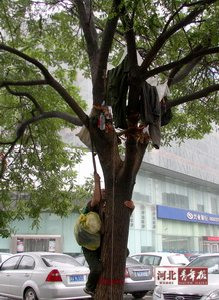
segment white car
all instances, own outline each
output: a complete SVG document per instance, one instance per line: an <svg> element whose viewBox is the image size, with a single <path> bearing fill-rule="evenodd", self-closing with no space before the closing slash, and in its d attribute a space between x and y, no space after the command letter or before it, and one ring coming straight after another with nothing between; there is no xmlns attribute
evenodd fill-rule
<svg viewBox="0 0 219 300"><path fill-rule="evenodd" d="M215 254L209 254L201 255L192 261L187 267L208 267L208 285L166 285L160 285L155 288L153 295L153 300L212 300L219 300L219 254L217 253Z"/></svg>
<svg viewBox="0 0 219 300"><path fill-rule="evenodd" d="M89 272L88 268L80 264L71 256L59 253L43 252L25 252L13 255L3 262L0 266L0 295L15 299L30 300L47 300L51 299L55 300L57 299L62 300L84 298L91 298L83 290L85 286Z"/></svg>
<svg viewBox="0 0 219 300"><path fill-rule="evenodd" d="M186 265L190 262L189 261L185 256L184 254L168 252L146 252L144 253L138 253L134 255L131 256L131 257L140 262L146 265L159 266L181 266Z"/></svg>

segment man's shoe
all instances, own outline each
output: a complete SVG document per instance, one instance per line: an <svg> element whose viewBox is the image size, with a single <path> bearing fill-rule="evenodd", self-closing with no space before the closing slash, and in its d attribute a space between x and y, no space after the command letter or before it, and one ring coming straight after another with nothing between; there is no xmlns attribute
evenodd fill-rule
<svg viewBox="0 0 219 300"><path fill-rule="evenodd" d="M92 291L91 291L85 287L83 290L84 290L84 292L92 296L93 297L95 293Z"/></svg>

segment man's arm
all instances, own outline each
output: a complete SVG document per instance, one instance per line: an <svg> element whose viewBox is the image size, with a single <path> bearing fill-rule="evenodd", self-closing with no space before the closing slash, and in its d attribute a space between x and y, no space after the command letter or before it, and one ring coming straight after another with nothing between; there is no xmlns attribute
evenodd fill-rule
<svg viewBox="0 0 219 300"><path fill-rule="evenodd" d="M100 178L99 174L95 172L94 175L94 185L95 183L93 197L91 201L91 207L93 207L99 204L101 199L101 193Z"/></svg>

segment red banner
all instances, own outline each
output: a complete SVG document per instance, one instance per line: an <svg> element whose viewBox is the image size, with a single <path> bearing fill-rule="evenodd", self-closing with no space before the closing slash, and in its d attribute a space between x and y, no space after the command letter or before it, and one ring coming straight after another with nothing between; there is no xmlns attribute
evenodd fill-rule
<svg viewBox="0 0 219 300"><path fill-rule="evenodd" d="M219 241L219 237L217 236L206 236L202 238L205 240L210 241Z"/></svg>
<svg viewBox="0 0 219 300"><path fill-rule="evenodd" d="M178 285L208 285L208 268L207 268L199 267L201 268L195 267L194 268L188 267L184 267L186 268L179 267L178 270Z"/></svg>

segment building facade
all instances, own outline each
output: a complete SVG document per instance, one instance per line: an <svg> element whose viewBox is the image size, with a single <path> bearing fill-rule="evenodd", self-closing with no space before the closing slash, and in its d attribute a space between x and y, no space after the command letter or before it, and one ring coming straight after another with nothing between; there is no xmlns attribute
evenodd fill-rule
<svg viewBox="0 0 219 300"><path fill-rule="evenodd" d="M219 134L216 132L199 141L188 141L180 146L166 147L146 153L137 178L133 196L136 207L131 217L128 246L131 254L147 251L201 252L219 252L219 155ZM41 219L40 228L31 229L31 220L18 221L13 224L16 229L16 234L8 239L0 239L0 251L9 251L13 253L25 251L41 250L50 251L58 251L68 253L77 253L82 251L75 241L73 230L74 224L78 215L74 213L67 218L61 218L53 214L43 213ZM92 175L92 162L90 158L91 173Z"/></svg>
<svg viewBox="0 0 219 300"><path fill-rule="evenodd" d="M199 141L188 141L179 147L163 148L158 151L155 150L146 154L136 181L135 190L133 196L136 204L136 208L132 216L130 224L129 247L132 253L147 251L201 252L219 252L219 158L217 154L219 147L219 132L215 132Z"/></svg>

